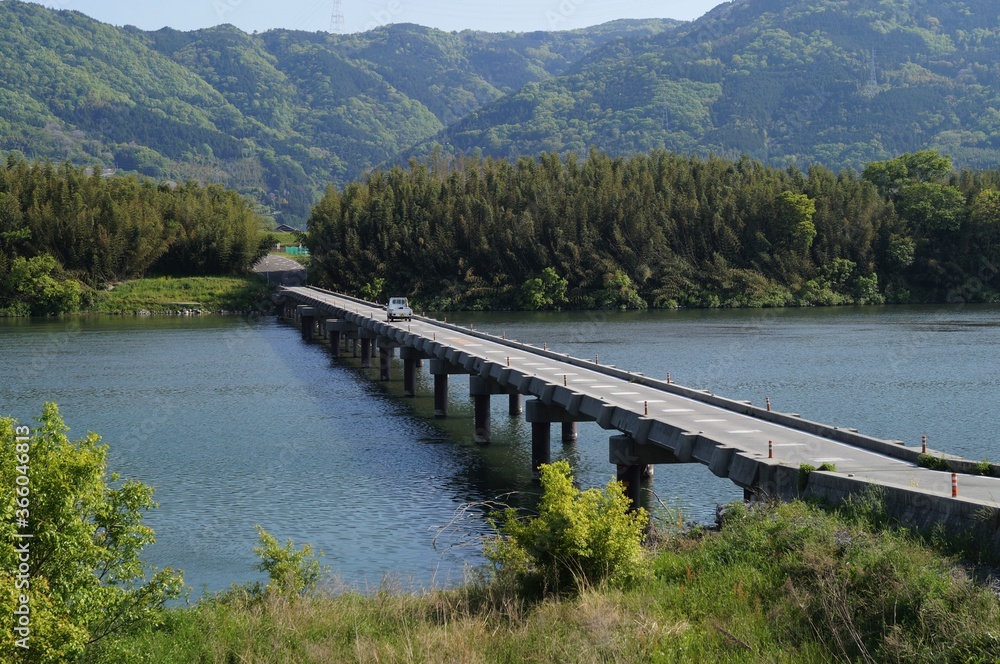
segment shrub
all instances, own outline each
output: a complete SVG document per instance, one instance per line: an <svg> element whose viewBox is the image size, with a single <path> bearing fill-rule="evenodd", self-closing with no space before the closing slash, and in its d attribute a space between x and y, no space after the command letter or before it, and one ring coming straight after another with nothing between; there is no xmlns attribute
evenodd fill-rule
<svg viewBox="0 0 1000 664"><path fill-rule="evenodd" d="M574 487L570 466L565 460L541 467L542 495L536 516L524 518L511 508L496 516L493 523L497 533L486 545L484 553L499 575L512 577L525 591L543 594L577 592L588 586L606 582L615 585L627 585L642 576L644 555L641 546L648 517L644 510L630 511L630 501L624 494L622 484L613 480L603 489L590 489L582 492Z"/></svg>
<svg viewBox="0 0 1000 664"><path fill-rule="evenodd" d="M143 548L154 541L154 530L142 524L142 514L154 506L151 488L137 481L119 482L118 476L106 474L106 446L100 445L100 437L92 433L77 442L70 442L56 404L45 404L39 426L24 442L27 427L19 427L13 419L0 418L0 482L4 488L0 513L0 661L45 662L73 661L100 647L113 637L157 623L164 602L180 595L183 586L180 573L169 569L148 574L139 556ZM24 604L30 608L29 626L13 612ZM27 638L28 651L15 644L19 638Z"/></svg>
<svg viewBox="0 0 1000 664"><path fill-rule="evenodd" d="M921 454L918 458L918 465L932 470L945 471L949 471L949 466L946 459L926 454Z"/></svg>
<svg viewBox="0 0 1000 664"><path fill-rule="evenodd" d="M306 544L297 550L294 542L290 539L283 545L272 535L258 525L259 547L254 547L254 551L262 560L257 566L259 570L268 573L270 581L266 589L267 593L286 595L304 595L314 591L326 570L319 560L323 553L314 554L311 545Z"/></svg>

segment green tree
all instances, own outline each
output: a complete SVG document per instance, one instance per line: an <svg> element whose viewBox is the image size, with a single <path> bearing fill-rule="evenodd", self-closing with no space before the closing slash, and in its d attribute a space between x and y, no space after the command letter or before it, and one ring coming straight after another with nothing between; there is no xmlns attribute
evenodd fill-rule
<svg viewBox="0 0 1000 664"><path fill-rule="evenodd" d="M53 663L72 661L105 644L110 637L155 624L165 601L179 596L183 586L180 572L147 570L139 557L144 547L154 541L154 531L142 523L143 513L154 507L151 488L137 481L121 481L117 474L107 475L107 448L93 432L73 443L55 404L45 404L39 424L25 441L19 439L28 430L10 418L0 418L0 486L5 487L0 513L0 660ZM17 610L26 600L30 610L30 634L26 651L16 645Z"/></svg>
<svg viewBox="0 0 1000 664"><path fill-rule="evenodd" d="M874 184L884 196L894 200L899 198L905 185L912 183L938 182L947 176L953 168L950 159L934 150L923 150L913 153L904 154L890 160L872 162L866 166L862 174L862 178Z"/></svg>
<svg viewBox="0 0 1000 664"><path fill-rule="evenodd" d="M519 307L526 310L537 310L555 307L565 303L568 281L558 275L554 268L546 267L541 276L527 280L520 288L516 301Z"/></svg>
<svg viewBox="0 0 1000 664"><path fill-rule="evenodd" d="M817 234L813 219L816 212L816 206L814 201L804 194L797 194L791 191L784 191L778 197L775 204L775 220L778 227L778 232L782 242L798 253L805 253L810 249Z"/></svg>
<svg viewBox="0 0 1000 664"><path fill-rule="evenodd" d="M15 258L6 279L5 290L11 293L19 300L28 304L33 315L44 315L68 313L79 310L82 299L82 287L75 279L58 279L60 269L55 259L47 254L29 258L19 257Z"/></svg>
<svg viewBox="0 0 1000 664"><path fill-rule="evenodd" d="M900 214L918 230L923 233L950 232L960 230L965 209L965 197L957 188L932 182L919 182L903 187L899 207Z"/></svg>

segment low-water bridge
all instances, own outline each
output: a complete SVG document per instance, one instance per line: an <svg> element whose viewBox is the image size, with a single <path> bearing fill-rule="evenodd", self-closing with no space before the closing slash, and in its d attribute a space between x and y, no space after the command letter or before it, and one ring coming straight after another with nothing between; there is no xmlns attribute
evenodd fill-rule
<svg viewBox="0 0 1000 664"><path fill-rule="evenodd" d="M609 437L609 457L634 504L638 504L640 481L657 464L700 463L743 488L747 499L817 497L837 502L875 486L881 488L889 515L922 531L939 524L952 533L972 533L1000 556L1000 465L982 464L890 440L884 440L761 407L598 363L598 358L586 360L417 315L410 321L386 322L383 306L310 287L291 287L278 291L279 313L300 323L303 337L329 339L335 357L351 348L367 368L377 352L382 381L392 380L392 358L397 348L403 363L404 395L416 394L416 371L426 359L434 379L435 415L447 417L449 376L468 375L474 410L476 443L490 442L490 400L492 395L507 395L511 416L524 414L532 426L532 469L550 461L551 424L560 423L563 442L575 442L578 422L594 422L615 434ZM923 453L946 460L948 471L932 470L918 465ZM816 468L828 464L836 470L803 470L803 464Z"/></svg>

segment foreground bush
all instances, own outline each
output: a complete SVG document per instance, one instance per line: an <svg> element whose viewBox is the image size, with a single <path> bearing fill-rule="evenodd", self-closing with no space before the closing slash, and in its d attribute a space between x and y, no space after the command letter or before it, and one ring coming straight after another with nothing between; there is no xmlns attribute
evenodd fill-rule
<svg viewBox="0 0 1000 664"><path fill-rule="evenodd" d="M620 587L642 577L645 557L641 546L648 517L643 509L630 513L630 501L624 494L622 484L613 480L603 490L591 489L582 492L574 487L570 466L565 460L541 467L542 494L537 516L525 517L513 509L506 510L495 525L499 534L487 543L485 554L501 577L513 577L522 589L544 593L578 592L582 588L607 582Z"/></svg>
<svg viewBox="0 0 1000 664"><path fill-rule="evenodd" d="M151 625L159 619L164 601L178 597L182 588L181 574L170 569L148 574L139 557L143 548L154 541L153 530L141 522L143 513L154 506L151 487L135 481L119 482L117 475L107 476L106 450L95 433L72 443L55 404L45 404L39 426L30 432L12 419L0 418L0 584L0 662L70 662L98 650L114 638Z"/></svg>

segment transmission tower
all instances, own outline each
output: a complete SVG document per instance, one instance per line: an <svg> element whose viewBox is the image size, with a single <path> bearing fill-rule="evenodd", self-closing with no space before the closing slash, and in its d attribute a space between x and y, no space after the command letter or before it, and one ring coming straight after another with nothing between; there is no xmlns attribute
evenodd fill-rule
<svg viewBox="0 0 1000 664"><path fill-rule="evenodd" d="M342 0L334 0L334 4L331 19L330 33L343 34L345 23L345 18L342 9Z"/></svg>

